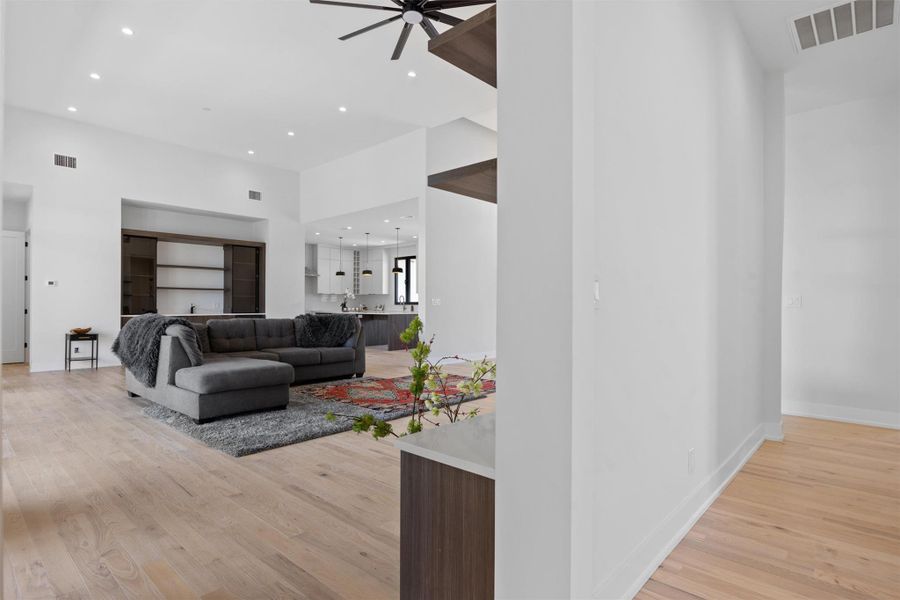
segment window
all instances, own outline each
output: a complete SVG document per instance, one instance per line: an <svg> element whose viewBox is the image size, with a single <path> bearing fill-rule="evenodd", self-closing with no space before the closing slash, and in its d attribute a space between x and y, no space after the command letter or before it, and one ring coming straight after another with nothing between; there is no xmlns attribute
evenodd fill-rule
<svg viewBox="0 0 900 600"><path fill-rule="evenodd" d="M395 304L411 305L417 305L419 301L417 286L417 262L415 256L395 257L394 265L403 269L403 273L394 274L394 300Z"/></svg>

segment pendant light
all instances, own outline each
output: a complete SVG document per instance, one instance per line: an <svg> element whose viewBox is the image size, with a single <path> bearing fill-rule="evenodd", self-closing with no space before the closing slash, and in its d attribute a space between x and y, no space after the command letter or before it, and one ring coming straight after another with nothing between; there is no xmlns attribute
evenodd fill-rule
<svg viewBox="0 0 900 600"><path fill-rule="evenodd" d="M342 249L342 237L339 237L339 249L340 247L339 256L339 270L334 274L339 277L344 277L345 273L342 266L342 256L343 258Z"/></svg>
<svg viewBox="0 0 900 600"><path fill-rule="evenodd" d="M403 270L396 262L396 258L399 258L399 227L396 228L396 248L395 261L395 265L392 270L392 274L402 274Z"/></svg>
<svg viewBox="0 0 900 600"><path fill-rule="evenodd" d="M365 235L366 235L366 268L362 271L361 275L365 277L371 277L373 274L372 270L369 267L369 235L368 231Z"/></svg>

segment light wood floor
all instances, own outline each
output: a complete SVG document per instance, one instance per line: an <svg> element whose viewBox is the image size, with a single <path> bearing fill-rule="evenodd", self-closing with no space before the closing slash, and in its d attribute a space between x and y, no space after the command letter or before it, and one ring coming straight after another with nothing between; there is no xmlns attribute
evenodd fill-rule
<svg viewBox="0 0 900 600"><path fill-rule="evenodd" d="M806 598L820 600L900 599L900 431L809 419L785 417L785 442L765 442L723 493L664 562L636 598L640 600L755 599Z"/></svg>
<svg viewBox="0 0 900 600"><path fill-rule="evenodd" d="M3 438L4 598L155 598L219 600L233 598L381 599L399 596L399 454L390 443L348 432L236 459L218 452L140 413L144 401L125 398L123 371L118 368L30 374L21 365L3 368ZM367 374L388 377L407 375L408 356L404 352L369 351ZM493 408L493 398L476 401L487 413Z"/></svg>
<svg viewBox="0 0 900 600"><path fill-rule="evenodd" d="M6 367L3 376L3 418L4 598L249 598L372 599L397 597L399 569L399 453L389 444L349 432L237 459L217 452L141 414L142 402L125 398L120 368L29 375L23 367ZM808 598L813 599L900 598L900 432L788 417L784 444L767 442L637 596L642 599ZM369 352L369 374L389 377L406 374L404 353ZM493 398L480 401L487 411L493 410Z"/></svg>

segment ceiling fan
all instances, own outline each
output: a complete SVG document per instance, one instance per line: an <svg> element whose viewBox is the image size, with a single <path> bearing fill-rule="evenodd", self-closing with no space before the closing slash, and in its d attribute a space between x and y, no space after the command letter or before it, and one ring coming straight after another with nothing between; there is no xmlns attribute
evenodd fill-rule
<svg viewBox="0 0 900 600"><path fill-rule="evenodd" d="M332 0L309 0L313 4L317 4L387 11L399 13L386 19L340 37L339 39L343 41L401 19L405 22L390 60L399 59L414 25L420 25L430 38L436 37L438 33L432 21L450 26L454 26L464 21L441 11L444 10L493 3L497 0L390 0L397 6L381 6Z"/></svg>

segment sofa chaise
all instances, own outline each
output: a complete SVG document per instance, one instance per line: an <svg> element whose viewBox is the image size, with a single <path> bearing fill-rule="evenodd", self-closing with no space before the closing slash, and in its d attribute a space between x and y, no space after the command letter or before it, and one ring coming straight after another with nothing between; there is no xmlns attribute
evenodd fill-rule
<svg viewBox="0 0 900 600"><path fill-rule="evenodd" d="M140 396L186 415L199 424L224 416L254 411L287 408L290 384L364 375L365 369L365 334L359 320L355 319L355 332L342 346L334 347L309 348L297 346L294 319L224 319L208 321L206 325L195 326L203 357L202 364L193 365L184 344L188 343L184 325L172 325L161 338L155 388L145 386L126 368L126 389L131 397Z"/></svg>

